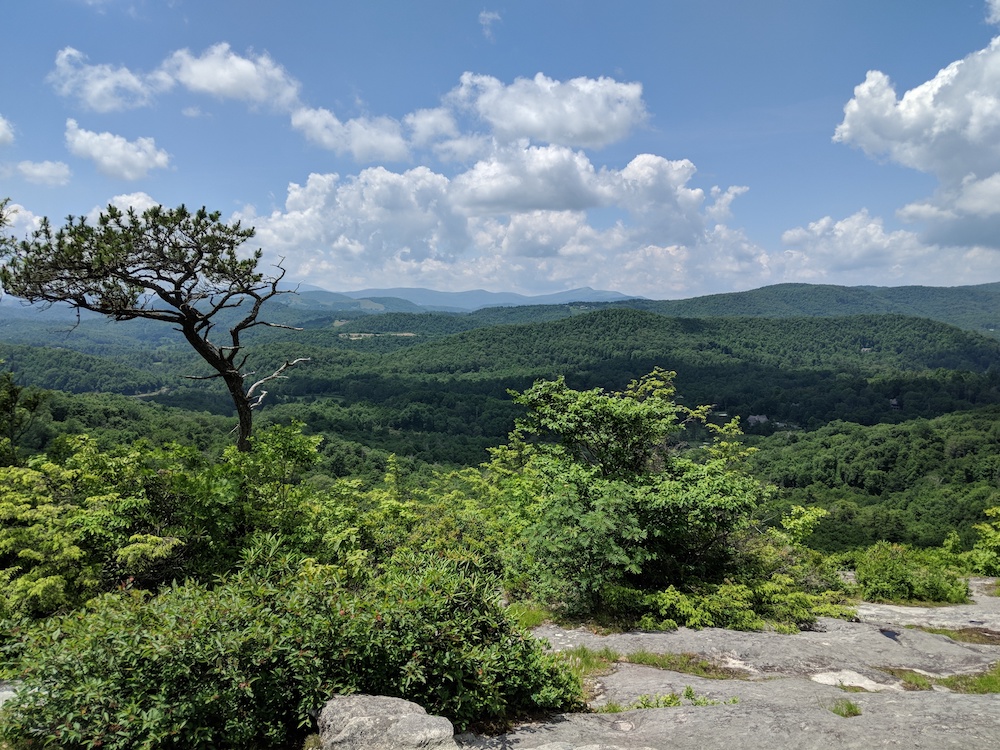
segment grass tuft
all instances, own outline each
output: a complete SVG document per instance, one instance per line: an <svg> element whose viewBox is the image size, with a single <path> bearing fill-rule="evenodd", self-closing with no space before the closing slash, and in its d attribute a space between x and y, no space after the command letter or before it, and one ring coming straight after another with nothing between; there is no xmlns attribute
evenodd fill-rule
<svg viewBox="0 0 1000 750"><path fill-rule="evenodd" d="M881 670L893 676L902 681L904 690L917 691L922 691L931 690L933 685L932 679L927 676L912 670L901 668L882 668Z"/></svg>
<svg viewBox="0 0 1000 750"><path fill-rule="evenodd" d="M955 629L925 626L905 626L911 629L916 629L933 634L943 635L959 642L988 645L1000 645L1000 633L986 628L975 627Z"/></svg>
<svg viewBox="0 0 1000 750"><path fill-rule="evenodd" d="M640 651L629 654L623 658L629 663L649 666L661 669L683 673L711 679L749 679L749 673L745 670L723 667L696 654L688 653L677 653L663 654Z"/></svg>
<svg viewBox="0 0 1000 750"><path fill-rule="evenodd" d="M844 718L848 718L860 716L862 712L860 707L855 703L845 698L837 700L829 709L833 713Z"/></svg>
<svg viewBox="0 0 1000 750"><path fill-rule="evenodd" d="M522 628L529 629L538 627L545 623L554 619L552 611L534 602L514 602L507 607L507 611L511 614Z"/></svg>
<svg viewBox="0 0 1000 750"><path fill-rule="evenodd" d="M975 694L981 694L1000 693L1000 664L986 672L970 675L957 675L935 680L936 683L944 686L956 692Z"/></svg>
<svg viewBox="0 0 1000 750"><path fill-rule="evenodd" d="M707 706L723 704L730 705L738 703L738 698L734 697L721 701L697 695L691 686L686 686L682 694L673 693L663 694L653 696L646 694L639 696L632 704L623 705L612 701L599 709L598 713L618 713L631 710L676 707L684 705L697 706Z"/></svg>

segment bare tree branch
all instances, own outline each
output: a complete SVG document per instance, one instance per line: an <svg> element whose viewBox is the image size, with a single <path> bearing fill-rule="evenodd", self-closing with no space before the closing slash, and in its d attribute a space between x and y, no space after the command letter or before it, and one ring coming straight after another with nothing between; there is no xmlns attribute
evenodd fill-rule
<svg viewBox="0 0 1000 750"><path fill-rule="evenodd" d="M288 377L281 374L286 370L291 368L301 363L310 361L310 358L298 358L291 361L286 360L275 372L270 375L255 382L247 389L246 394L248 398L252 396L255 390L267 382L275 379ZM254 407L260 404L267 391L264 391L253 405Z"/></svg>

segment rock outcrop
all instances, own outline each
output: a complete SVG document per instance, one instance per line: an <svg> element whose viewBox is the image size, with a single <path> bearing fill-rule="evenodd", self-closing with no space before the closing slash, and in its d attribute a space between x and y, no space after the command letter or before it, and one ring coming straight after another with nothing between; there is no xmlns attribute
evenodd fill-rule
<svg viewBox="0 0 1000 750"><path fill-rule="evenodd" d="M453 726L449 720L443 717L430 715L419 705L402 699L382 696L350 695L334 697L326 704L319 718L320 739L325 750L457 750Z"/></svg>
<svg viewBox="0 0 1000 750"><path fill-rule="evenodd" d="M974 604L927 608L866 604L859 608L859 623L822 619L817 630L790 635L712 630L598 635L584 629L540 628L534 632L558 650L582 645L596 650L608 648L619 653L695 653L745 673L746 679L715 680L623 662L593 685L595 709L612 702L627 706L644 695L682 694L686 687L718 704L604 713L562 715L544 723L525 724L500 737L461 735L457 739L464 750L580 750L594 748L628 750L823 750L847 748L953 748L1000 749L1000 695L955 694L942 689L913 691L886 668L906 669L932 677L983 671L1000 660L1000 646L964 643L907 626L922 625L1000 632L1000 599L986 595L987 580L973 580ZM846 719L833 711L839 701L850 701L861 713Z"/></svg>

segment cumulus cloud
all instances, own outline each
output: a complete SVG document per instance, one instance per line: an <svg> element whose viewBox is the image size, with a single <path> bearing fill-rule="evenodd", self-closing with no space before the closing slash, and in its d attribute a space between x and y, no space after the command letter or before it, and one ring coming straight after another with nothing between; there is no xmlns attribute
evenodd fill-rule
<svg viewBox="0 0 1000 750"><path fill-rule="evenodd" d="M15 138L13 125L0 114L0 146L4 146L9 145L14 142Z"/></svg>
<svg viewBox="0 0 1000 750"><path fill-rule="evenodd" d="M160 203L143 191L136 192L116 195L102 205L95 206L87 213L87 219L93 224L97 223L101 214L106 212L109 204L124 212L132 210L140 214Z"/></svg>
<svg viewBox="0 0 1000 750"><path fill-rule="evenodd" d="M732 186L724 190L716 186L712 188L711 193L713 199L713 204L706 209L706 214L709 219L716 222L724 222L730 218L732 214L731 209L732 204L736 197L745 193L749 190L749 186Z"/></svg>
<svg viewBox="0 0 1000 750"><path fill-rule="evenodd" d="M93 161L100 172L110 177L127 180L135 180L145 177L151 169L166 168L169 164L169 153L156 147L154 139L145 137L130 141L121 136L107 132L99 133L80 128L74 119L67 119L65 136L67 147L73 155Z"/></svg>
<svg viewBox="0 0 1000 750"><path fill-rule="evenodd" d="M411 142L418 147L422 147L443 138L449 139L458 137L459 133L458 127L452 114L448 109L441 107L430 109L421 109L409 114L404 117L403 122L411 130Z"/></svg>
<svg viewBox="0 0 1000 750"><path fill-rule="evenodd" d="M292 126L303 133L308 140L339 154L349 153L356 161L367 162L379 160L400 161L408 158L409 150L399 123L389 117L359 118L341 122L332 111L321 108L300 108L292 113Z"/></svg>
<svg viewBox="0 0 1000 750"><path fill-rule="evenodd" d="M222 99L234 99L257 104L267 104L280 109L291 110L298 103L300 84L267 54L243 56L234 53L226 42L214 45L197 57L186 49L174 52L161 66L160 71L193 92L210 95Z"/></svg>
<svg viewBox="0 0 1000 750"><path fill-rule="evenodd" d="M769 275L763 253L738 232L728 232L717 221L743 188L715 189L709 204L703 190L689 186L696 170L688 160L671 161L652 155L640 155L621 170L595 167L584 153L566 147L523 143L501 146L452 178L423 166L396 173L380 166L365 169L355 176L312 174L304 185L290 184L284 209L259 216L250 206L237 217L258 227L257 239L271 258L285 257L290 274L337 290L379 279L379 284L463 288L484 286L530 292L589 285L655 295L718 281L720 274L745 287ZM596 222L593 212L614 212L616 220ZM643 263L653 264L640 274Z"/></svg>
<svg viewBox="0 0 1000 750"><path fill-rule="evenodd" d="M902 230L892 232L886 231L880 218L870 216L865 209L837 222L828 216L802 227L787 230L782 236L782 243L788 247L786 258L789 262L788 280L814 280L829 275L841 278L847 277L857 279L852 283L865 283L875 268L882 274L888 268L893 276L900 277L906 267L930 253L932 249L922 244L915 233Z"/></svg>
<svg viewBox="0 0 1000 750"><path fill-rule="evenodd" d="M495 135L504 141L516 141L523 138L573 147L602 147L622 139L646 120L647 115L642 97L642 86L638 83L622 83L610 78L575 78L565 82L554 80L539 72L533 79L516 79L510 86L493 77L466 72L461 76L460 83L448 96L448 101L460 107L469 109L490 125Z"/></svg>
<svg viewBox="0 0 1000 750"><path fill-rule="evenodd" d="M0 233L4 233L15 238L26 238L41 227L42 217L33 213L21 204L11 203L7 205L8 226L0 229Z"/></svg>
<svg viewBox="0 0 1000 750"><path fill-rule="evenodd" d="M305 185L290 184L284 210L256 220L259 243L279 255L298 259L297 273L301 279L345 271L366 272L394 261L450 260L467 242L464 220L448 208L448 179L422 166L399 174L376 166L344 181L337 174L311 174Z"/></svg>
<svg viewBox="0 0 1000 750"><path fill-rule="evenodd" d="M987 21L992 24L1000 25L1000 0L987 0Z"/></svg>
<svg viewBox="0 0 1000 750"><path fill-rule="evenodd" d="M47 79L60 95L77 98L84 107L99 112L109 112L151 105L156 95L179 84L189 91L222 99L234 99L256 105L266 104L280 110L291 111L298 103L300 83L266 53L242 55L233 52L228 43L218 43L196 56L185 48L172 53L151 73L134 72L123 66L116 67L108 64L88 64L86 55L70 46L57 52L54 69Z"/></svg>
<svg viewBox="0 0 1000 750"><path fill-rule="evenodd" d="M616 187L616 203L629 211L643 230L643 240L657 244L693 244L705 228L705 217L701 210L705 200L703 189L688 187L689 182L697 171L695 165L687 159L671 160L652 154L639 154L620 172L609 177Z"/></svg>
<svg viewBox="0 0 1000 750"><path fill-rule="evenodd" d="M445 162L469 163L487 157L496 150L496 144L494 140L482 134L462 134L453 138L449 138L433 144L433 152L438 159Z"/></svg>
<svg viewBox="0 0 1000 750"><path fill-rule="evenodd" d="M869 284L874 277L891 284L976 284L1000 274L1000 254L981 245L943 246L930 243L916 233L903 230L887 231L880 218L871 216L864 210L838 221L827 216L806 226L786 231L782 238L786 251L773 259L776 273L781 280L818 283Z"/></svg>
<svg viewBox="0 0 1000 750"><path fill-rule="evenodd" d="M947 66L931 79L899 96L887 74L871 70L845 107L844 119L835 131L834 140L859 148L867 154L933 175L940 181L934 195L901 208L899 217L926 224L925 240L933 244L958 244L983 243L1000 248L1000 213L994 203L1000 195L1000 36L985 48ZM989 6L992 20L1000 6L996 1Z"/></svg>
<svg viewBox="0 0 1000 750"><path fill-rule="evenodd" d="M62 162L45 161L41 162L22 161L17 164L17 170L20 175L29 182L50 186L62 186L69 183L71 175L70 167Z"/></svg>
<svg viewBox="0 0 1000 750"><path fill-rule="evenodd" d="M1000 169L1000 36L985 49L947 66L932 79L907 92L900 98L888 76L880 71L869 71L864 82L855 88L854 97L845 107L845 118L835 131L834 139L860 148L872 157L885 157L902 165L934 174L947 181L959 180L970 174L992 173Z"/></svg>
<svg viewBox="0 0 1000 750"><path fill-rule="evenodd" d="M134 210L138 213L141 213L160 204L145 192L140 191L132 193L115 195L108 203L123 211Z"/></svg>
<svg viewBox="0 0 1000 750"><path fill-rule="evenodd" d="M498 150L488 159L477 162L471 169L455 178L456 199L469 213L509 213L536 210L582 210L603 204L602 185L593 166L585 154L560 146L529 147L525 144Z"/></svg>
<svg viewBox="0 0 1000 750"><path fill-rule="evenodd" d="M87 63L87 56L73 47L65 47L56 54L55 69L46 78L60 95L77 98L85 108L98 112L111 112L149 105L155 93L170 86L170 80L158 73L147 76L135 73L122 66L116 67L106 64L92 65Z"/></svg>

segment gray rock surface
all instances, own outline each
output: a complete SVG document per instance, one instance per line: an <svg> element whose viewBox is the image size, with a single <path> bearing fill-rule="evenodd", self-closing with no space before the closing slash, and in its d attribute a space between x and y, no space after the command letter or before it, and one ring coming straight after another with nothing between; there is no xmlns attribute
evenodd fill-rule
<svg viewBox="0 0 1000 750"><path fill-rule="evenodd" d="M982 671L1000 659L1000 647L959 643L947 637L899 626L890 621L855 623L820 617L818 630L793 634L741 632L709 628L697 631L682 628L674 632L660 633L634 632L601 636L582 629L566 630L550 625L535 630L536 636L548 640L554 649L562 650L582 645L597 650L606 647L623 654L645 651L656 653L693 653L703 655L722 665L746 670L756 678L810 675L846 670L857 672L877 682L896 684L897 680L879 671L879 667L897 667L915 670L936 676Z"/></svg>
<svg viewBox="0 0 1000 750"><path fill-rule="evenodd" d="M862 603L857 610L858 619L863 622L890 622L901 626L912 625L959 629L964 628L982 628L1000 632L1000 597L987 595L997 583L995 578L974 577L969 581L974 603L970 604L941 607L912 607L882 604Z"/></svg>
<svg viewBox="0 0 1000 750"><path fill-rule="evenodd" d="M638 710L619 714L568 714L548 724L525 725L502 737L472 738L463 747L487 750L537 750L551 746L577 750L592 746L608 746L631 750L650 748L659 750L810 750L889 748L911 748L929 750L940 748L987 749L1000 747L1000 697L925 693L890 693L852 694L848 697L863 709L860 717L842 718L821 705L747 702L733 705ZM827 688L831 693L825 699L831 706L835 697L846 695L835 688Z"/></svg>
<svg viewBox="0 0 1000 750"><path fill-rule="evenodd" d="M558 650L584 645L594 649L608 648L624 654L639 652L700 654L726 666L743 669L748 679L716 680L625 663L593 684L595 709L612 702L627 706L644 695L682 694L686 687L718 704L609 713L561 715L546 723L525 724L498 738L464 734L457 738L463 748L486 750L737 750L798 750L838 748L1000 748L1000 695L963 695L944 690L910 691L884 668L904 668L937 677L983 671L1000 660L1000 646L967 644L905 626L914 625L959 628L972 627L1000 631L1000 599L984 595L989 579L975 579L972 583L975 604L928 608L866 604L859 608L858 623L821 618L818 630L790 635L739 632L714 629L604 635L545 626L534 631ZM862 715L845 719L831 710L835 703L847 699L860 708ZM845 692L842 688L854 686L868 692Z"/></svg>
<svg viewBox="0 0 1000 750"><path fill-rule="evenodd" d="M411 748L451 750L457 748L452 723L443 717L428 715L421 706L402 699L382 696L350 695L334 697L326 704L319 718L320 739L324 750L406 750Z"/></svg>
<svg viewBox="0 0 1000 750"><path fill-rule="evenodd" d="M14 696L16 687L17 687L16 683L10 682L0 681L0 707L5 702Z"/></svg>

